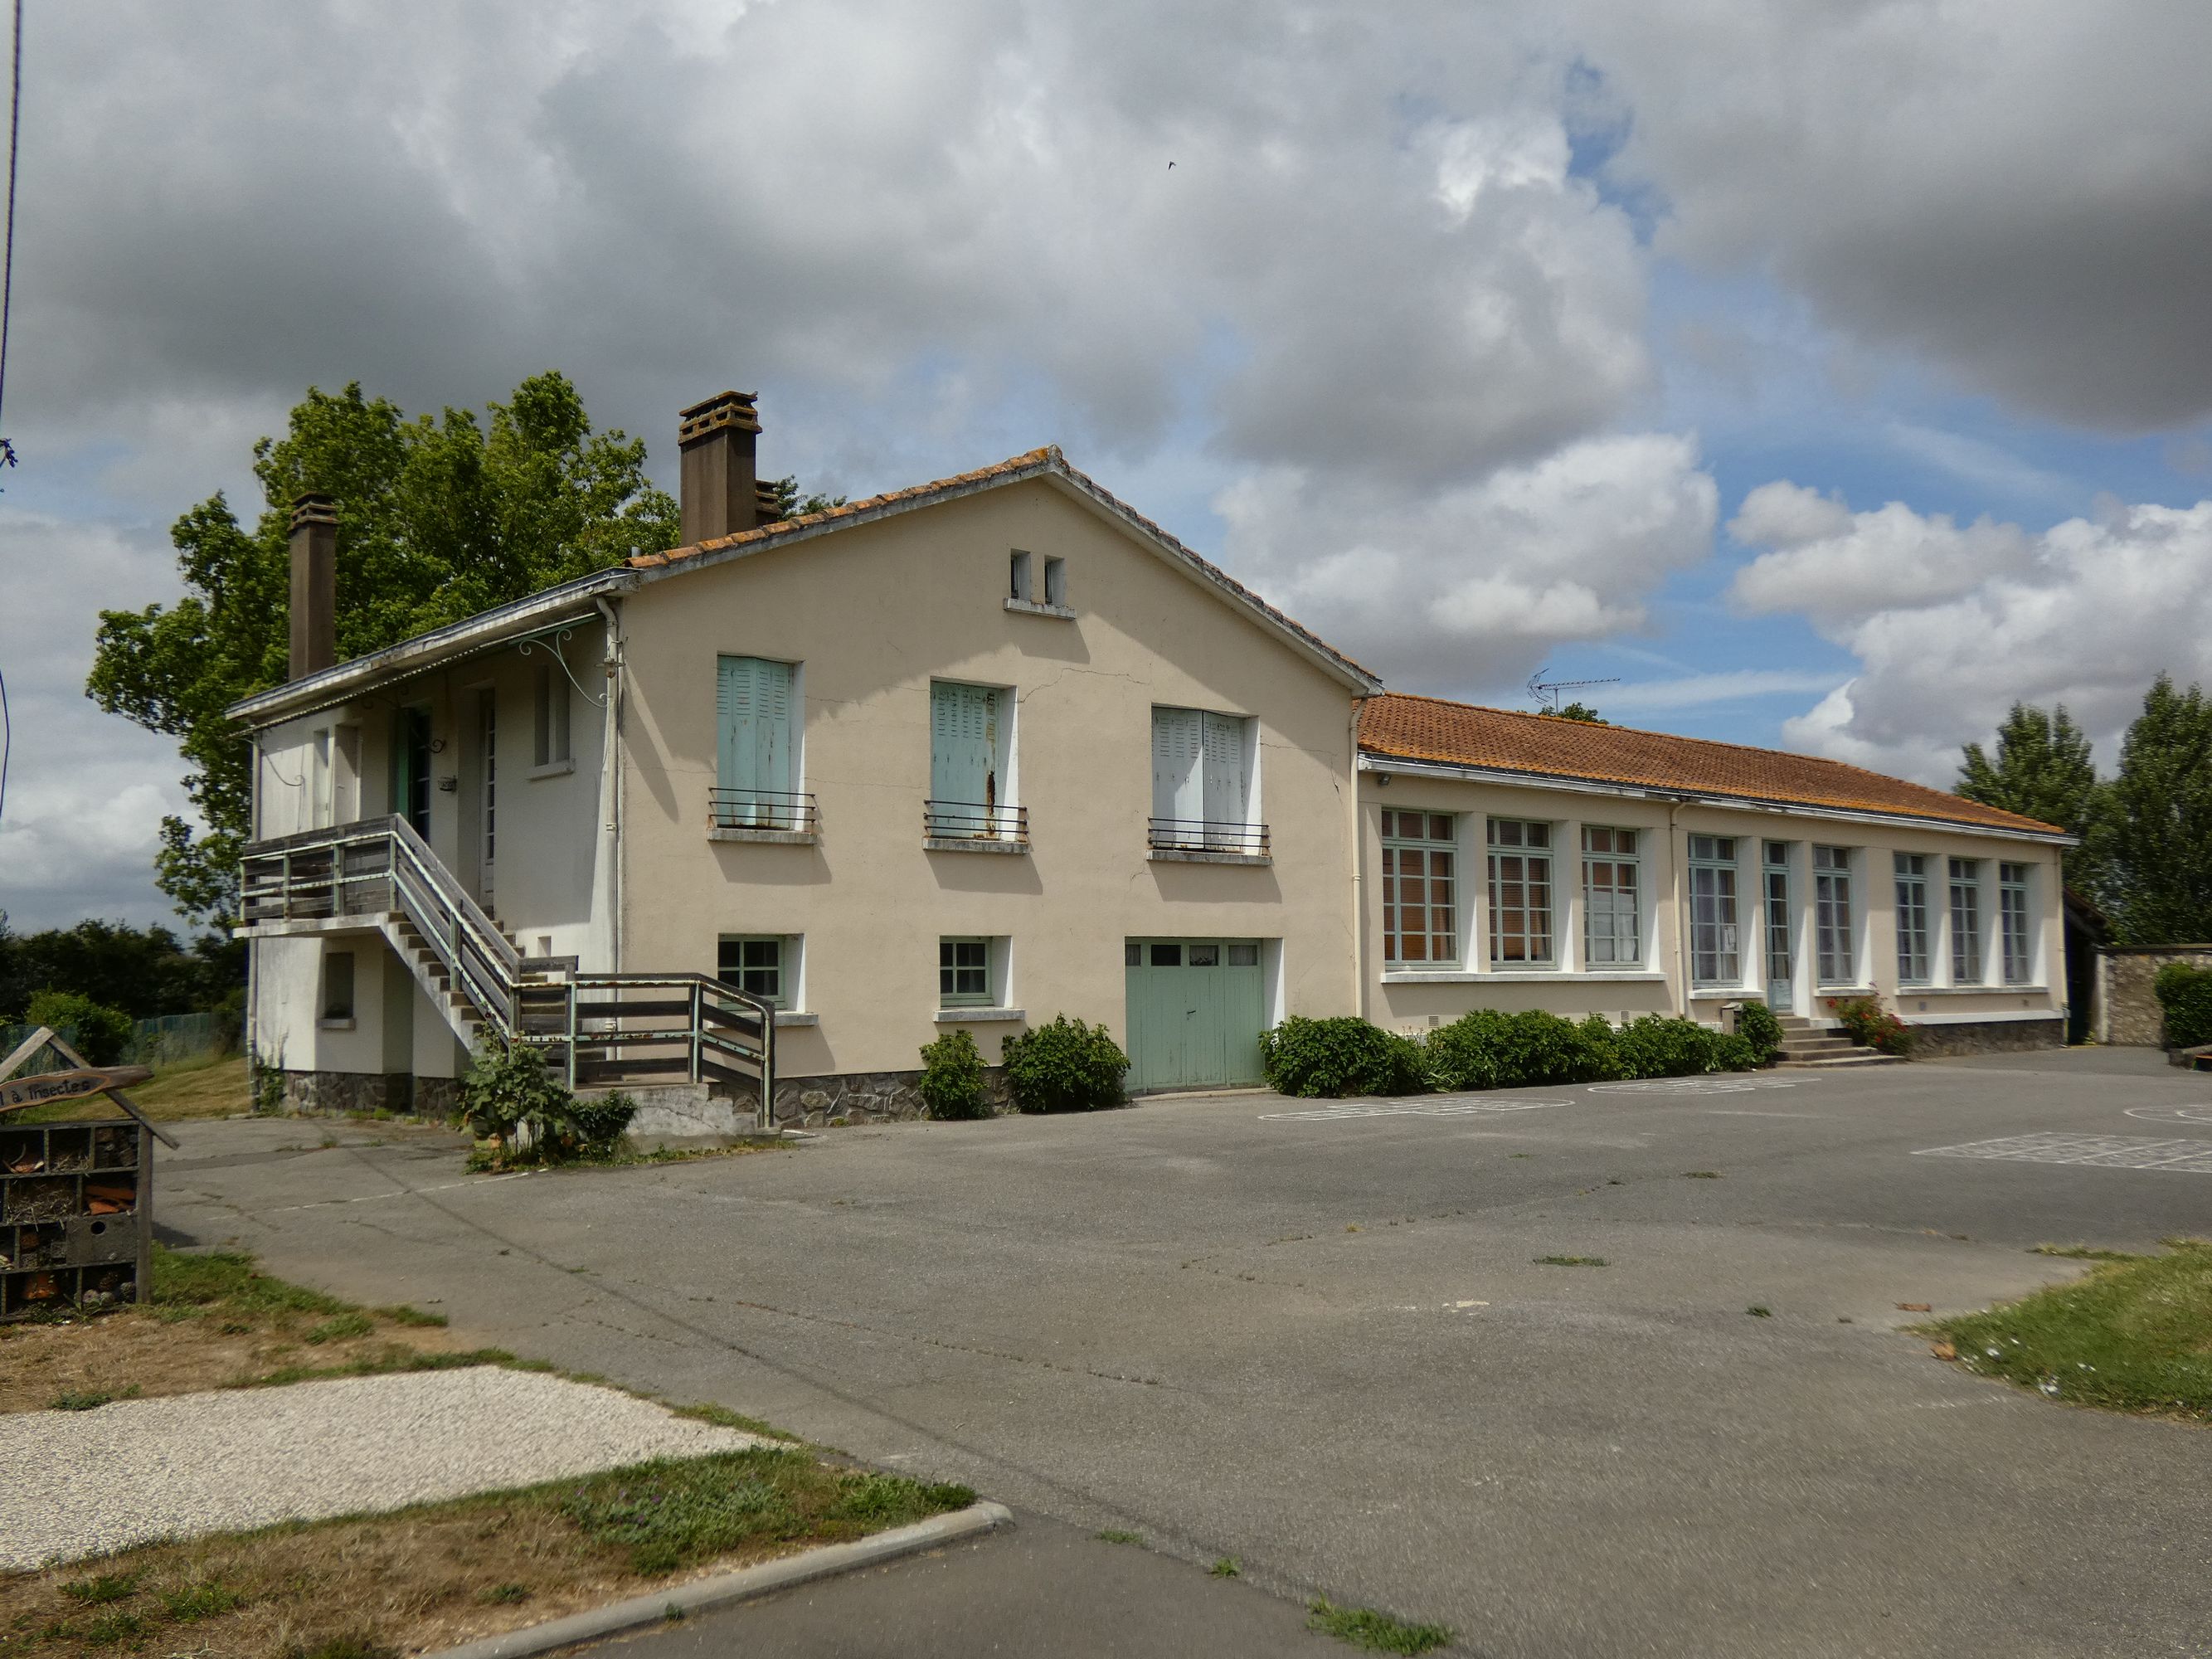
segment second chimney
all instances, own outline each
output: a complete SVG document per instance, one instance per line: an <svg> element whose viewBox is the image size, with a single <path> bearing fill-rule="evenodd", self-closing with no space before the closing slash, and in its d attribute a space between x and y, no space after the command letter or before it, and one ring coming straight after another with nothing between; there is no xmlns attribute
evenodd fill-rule
<svg viewBox="0 0 2212 1659"><path fill-rule="evenodd" d="M290 519L289 678L296 679L332 665L335 661L335 561L337 516L333 501L325 495L310 492L296 496Z"/></svg>
<svg viewBox="0 0 2212 1659"><path fill-rule="evenodd" d="M756 440L761 429L755 407L756 395L732 391L681 410L679 428L681 545L689 545L751 529L762 519L756 470Z"/></svg>

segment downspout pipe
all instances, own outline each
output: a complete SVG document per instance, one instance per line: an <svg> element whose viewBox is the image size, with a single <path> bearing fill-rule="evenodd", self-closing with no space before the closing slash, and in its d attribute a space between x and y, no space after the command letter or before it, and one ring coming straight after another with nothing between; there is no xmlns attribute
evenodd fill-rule
<svg viewBox="0 0 2212 1659"><path fill-rule="evenodd" d="M606 678L605 711L603 734L603 763L606 769L605 789L606 812L605 827L608 840L609 972L623 972L623 854L621 833L623 813L623 769L620 749L622 738L623 664L619 612L604 596L593 599L605 626L604 671Z"/></svg>
<svg viewBox="0 0 2212 1659"><path fill-rule="evenodd" d="M1688 952L1690 933L1689 896L1684 877L1686 866L1686 850L1678 832L1677 815L1683 805L1691 804L1691 797L1671 797L1668 811L1668 854L1676 922L1674 952L1675 1000L1680 1018L1692 1018L1691 990Z"/></svg>
<svg viewBox="0 0 2212 1659"><path fill-rule="evenodd" d="M1367 696L1354 696L1352 706L1348 778L1352 917L1351 960L1354 981L1351 1012L1365 1019L1370 1012L1365 927L1364 813L1361 802L1358 736Z"/></svg>

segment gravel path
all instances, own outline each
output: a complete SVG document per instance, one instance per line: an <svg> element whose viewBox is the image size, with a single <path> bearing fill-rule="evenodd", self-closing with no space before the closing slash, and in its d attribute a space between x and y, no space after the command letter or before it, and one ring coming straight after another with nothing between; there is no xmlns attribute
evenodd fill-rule
<svg viewBox="0 0 2212 1659"><path fill-rule="evenodd" d="M487 1365L116 1402L85 1412L41 1411L0 1416L0 1571L22 1571L159 1539L256 1528L285 1520L325 1518L529 1485L665 1456L697 1455L764 1443L754 1436L687 1419L623 1393L547 1375Z"/></svg>

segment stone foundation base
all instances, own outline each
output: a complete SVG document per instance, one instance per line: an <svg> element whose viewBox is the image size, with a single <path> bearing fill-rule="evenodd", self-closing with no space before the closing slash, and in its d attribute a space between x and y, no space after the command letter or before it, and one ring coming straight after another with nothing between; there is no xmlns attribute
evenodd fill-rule
<svg viewBox="0 0 2212 1659"><path fill-rule="evenodd" d="M850 1124L919 1119L927 1115L917 1086L922 1072L915 1070L883 1073L837 1074L776 1079L774 1094L774 1119L777 1127L820 1127L840 1122ZM984 1097L995 1112L1010 1109L1011 1101L1002 1067L984 1068Z"/></svg>
<svg viewBox="0 0 2212 1659"><path fill-rule="evenodd" d="M2045 1018L1917 1024L1907 1022L1914 1036L1913 1058L1935 1059L1984 1053L2014 1052L2063 1047L2067 1025L2063 1015L2054 1014Z"/></svg>
<svg viewBox="0 0 2212 1659"><path fill-rule="evenodd" d="M410 1074L289 1070L283 1071L282 1100L286 1110L310 1115L345 1115L385 1112L394 1115L447 1116L458 1106L459 1085L455 1079L417 1078Z"/></svg>

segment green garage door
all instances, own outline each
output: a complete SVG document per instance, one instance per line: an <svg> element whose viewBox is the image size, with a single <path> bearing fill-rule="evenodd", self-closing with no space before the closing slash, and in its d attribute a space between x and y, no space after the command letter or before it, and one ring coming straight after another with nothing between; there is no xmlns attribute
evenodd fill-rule
<svg viewBox="0 0 2212 1659"><path fill-rule="evenodd" d="M1127 1019L1131 1068L1127 1086L1133 1092L1256 1084L1262 1080L1259 1042L1264 1020L1260 941L1250 939L1132 939L1126 942Z"/></svg>

